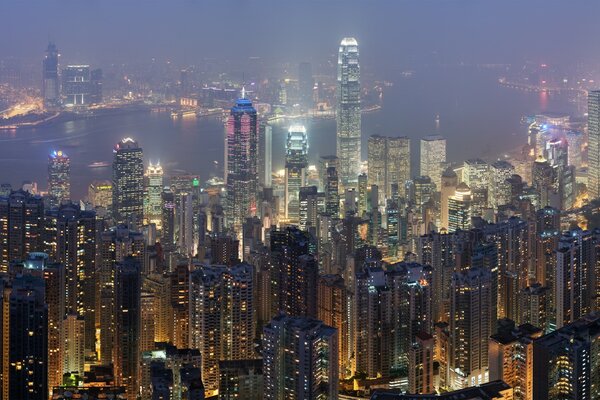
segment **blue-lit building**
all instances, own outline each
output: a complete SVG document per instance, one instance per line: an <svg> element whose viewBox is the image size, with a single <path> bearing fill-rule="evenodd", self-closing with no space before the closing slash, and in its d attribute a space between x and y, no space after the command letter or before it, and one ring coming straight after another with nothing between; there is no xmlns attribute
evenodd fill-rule
<svg viewBox="0 0 600 400"><path fill-rule="evenodd" d="M246 217L255 215L257 206L257 193L258 171L257 166L258 152L258 124L257 113L250 100L245 97L245 91L242 91L242 96L231 109L226 125L225 150L225 179L227 191L226 211L227 225L233 228L235 232L239 234Z"/></svg>

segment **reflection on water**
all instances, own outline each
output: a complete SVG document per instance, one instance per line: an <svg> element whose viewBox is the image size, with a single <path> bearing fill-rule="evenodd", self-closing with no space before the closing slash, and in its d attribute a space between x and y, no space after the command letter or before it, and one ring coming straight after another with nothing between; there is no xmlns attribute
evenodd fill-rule
<svg viewBox="0 0 600 400"><path fill-rule="evenodd" d="M475 157L491 157L514 148L525 140L525 131L520 122L522 116L542 111L572 111L573 105L555 96L517 91L500 87L497 83L498 76L492 71L430 68L416 71L409 79L396 79L393 87L386 88L383 110L363 115L363 159L367 157L367 140L370 135L407 136L412 139L412 162L417 166L419 138L437 131L448 138L448 158L452 161ZM47 157L50 151L63 147L72 160L72 190L75 197L85 196L87 185L94 179L110 179L110 168L88 168L89 164L100 161L111 163L113 145L124 137L133 136L144 149L145 160L160 160L168 175L177 169L199 174L202 180L222 174L224 135L223 123L217 118L172 119L168 113L135 113L78 120L29 130L19 130L16 135L6 132L0 133L0 182L9 182L16 186L25 180L36 180L43 189L46 185ZM319 156L335 153L335 120L320 120L307 123L311 163L315 163ZM273 169L283 168L283 162L287 125L283 122L273 129ZM436 115L440 115L441 123L436 127Z"/></svg>

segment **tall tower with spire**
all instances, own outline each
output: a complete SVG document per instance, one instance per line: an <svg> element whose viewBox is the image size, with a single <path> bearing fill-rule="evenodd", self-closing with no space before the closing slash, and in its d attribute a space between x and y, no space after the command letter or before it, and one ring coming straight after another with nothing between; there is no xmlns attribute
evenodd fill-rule
<svg viewBox="0 0 600 400"><path fill-rule="evenodd" d="M54 43L49 43L45 55L43 62L42 91L43 99L45 107L54 107L60 105L59 88L59 76L58 72L59 64L59 55L57 47Z"/></svg>
<svg viewBox="0 0 600 400"><path fill-rule="evenodd" d="M227 191L226 212L226 222L238 235L241 233L242 225L246 217L255 215L257 204L257 193L258 171L257 165L258 137L258 122L257 113L250 100L246 98L246 92L244 87L241 93L241 97L231 109L226 125L225 162L225 178Z"/></svg>
<svg viewBox="0 0 600 400"><path fill-rule="evenodd" d="M344 38L341 42L338 54L337 79L337 155L339 162L339 173L343 185L357 181L360 173L361 151L361 126L360 77L359 54L357 41L353 38Z"/></svg>

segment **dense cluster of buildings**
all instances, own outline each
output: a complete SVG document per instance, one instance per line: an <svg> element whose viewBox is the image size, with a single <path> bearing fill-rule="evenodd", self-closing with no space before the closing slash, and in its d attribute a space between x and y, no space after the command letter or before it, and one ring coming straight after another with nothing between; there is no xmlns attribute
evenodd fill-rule
<svg viewBox="0 0 600 400"><path fill-rule="evenodd" d="M167 175L161 164L146 163L140 143L126 137L113 148L112 180L91 182L87 200L73 201L70 188L71 161L66 152L54 151L48 159L48 191L42 196L30 188L0 187L0 399L223 399L338 399L341 393L359 398L384 399L600 399L600 230L581 228L571 214L600 197L600 106L600 92L590 92L587 141L574 133L568 119L537 115L529 126L529 139L521 158L484 161L476 158L457 165L446 160L446 138L435 135L421 138L419 168L411 168L411 145L409 137L370 136L366 171L361 164L360 72L356 39L346 38L340 43L338 65L337 154L321 157L316 168L309 165L308 129L302 124L288 127L283 177L272 173L272 129L243 91L225 122L225 176L203 184L195 174ZM93 73L81 65L63 70L62 96L58 94L57 49L50 45L44 64L44 100L50 103L62 100L84 105L88 98L80 83L93 81ZM310 69L304 64L299 81L312 82Z"/></svg>

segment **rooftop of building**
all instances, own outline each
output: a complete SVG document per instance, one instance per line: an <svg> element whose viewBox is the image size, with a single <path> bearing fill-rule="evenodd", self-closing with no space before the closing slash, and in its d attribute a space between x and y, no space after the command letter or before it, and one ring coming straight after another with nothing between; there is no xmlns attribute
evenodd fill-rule
<svg viewBox="0 0 600 400"><path fill-rule="evenodd" d="M511 389L509 385L502 381L498 380L477 386L442 394L423 394L419 395L411 394L400 394L394 393L376 392L372 395L371 400L425 400L429 399L434 400L487 400L500 399L504 398L502 392Z"/></svg>

